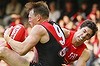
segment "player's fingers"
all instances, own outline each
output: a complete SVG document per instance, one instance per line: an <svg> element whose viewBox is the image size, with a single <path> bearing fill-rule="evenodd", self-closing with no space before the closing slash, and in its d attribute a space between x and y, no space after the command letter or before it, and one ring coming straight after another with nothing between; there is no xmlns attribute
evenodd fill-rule
<svg viewBox="0 0 100 66"><path fill-rule="evenodd" d="M5 30L4 35L5 40L7 36L9 36L13 27L11 25L11 27Z"/></svg>

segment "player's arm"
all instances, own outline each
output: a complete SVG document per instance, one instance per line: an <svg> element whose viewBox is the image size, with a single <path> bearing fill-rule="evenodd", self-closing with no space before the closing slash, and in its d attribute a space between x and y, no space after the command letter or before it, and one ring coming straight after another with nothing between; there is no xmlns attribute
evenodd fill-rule
<svg viewBox="0 0 100 66"><path fill-rule="evenodd" d="M45 35L45 33L44 29L41 25L37 25L33 27L29 35L23 42L19 42L12 39L11 38L10 36L9 38L9 34L11 30L12 29L8 29L7 31L5 31L4 37L7 42L8 42L12 49L21 55L24 55L25 54L37 44L43 35Z"/></svg>
<svg viewBox="0 0 100 66"><path fill-rule="evenodd" d="M63 31L65 35L65 37L68 37L70 33L70 30L66 29L67 28L62 28Z"/></svg>
<svg viewBox="0 0 100 66"><path fill-rule="evenodd" d="M4 41L0 43L0 46L5 46L6 48L7 45L5 41Z"/></svg>
<svg viewBox="0 0 100 66"><path fill-rule="evenodd" d="M90 57L90 51L86 49L82 52L82 53L78 60L76 64L76 66L86 66L86 63Z"/></svg>

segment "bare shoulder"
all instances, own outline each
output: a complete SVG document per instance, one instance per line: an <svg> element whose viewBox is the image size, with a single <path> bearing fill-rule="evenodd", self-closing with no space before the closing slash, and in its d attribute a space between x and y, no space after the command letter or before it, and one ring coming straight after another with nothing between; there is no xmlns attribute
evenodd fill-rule
<svg viewBox="0 0 100 66"><path fill-rule="evenodd" d="M38 33L42 35L46 33L46 29L41 25L35 25L32 29L32 33L37 33L38 35Z"/></svg>
<svg viewBox="0 0 100 66"><path fill-rule="evenodd" d="M86 49L85 48L80 57L81 58L85 61L87 61L90 57L90 50Z"/></svg>
<svg viewBox="0 0 100 66"><path fill-rule="evenodd" d="M70 32L70 30L63 28L62 29L64 33L66 38L69 36Z"/></svg>
<svg viewBox="0 0 100 66"><path fill-rule="evenodd" d="M78 60L76 64L76 66L86 66L86 62L89 60L90 56L90 51L88 49L84 49L84 50Z"/></svg>
<svg viewBox="0 0 100 66"><path fill-rule="evenodd" d="M81 53L83 54L87 55L86 54L90 55L90 50L86 49L83 49L85 50Z"/></svg>

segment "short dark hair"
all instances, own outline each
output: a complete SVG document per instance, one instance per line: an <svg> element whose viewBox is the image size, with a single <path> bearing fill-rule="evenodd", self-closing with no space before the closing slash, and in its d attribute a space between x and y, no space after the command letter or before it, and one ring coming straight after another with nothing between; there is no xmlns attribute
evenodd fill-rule
<svg viewBox="0 0 100 66"><path fill-rule="evenodd" d="M32 2L26 3L26 5L25 6L28 11L31 11L29 10L34 9L34 13L35 15L40 14L44 19L49 17L49 9L47 4L45 4L47 3L43 1L39 1L37 2Z"/></svg>
<svg viewBox="0 0 100 66"><path fill-rule="evenodd" d="M88 19L89 20L85 20L81 25L80 28L86 27L90 28L93 32L93 35L92 33L91 37L95 35L95 34L98 30L98 29L95 23L92 21Z"/></svg>

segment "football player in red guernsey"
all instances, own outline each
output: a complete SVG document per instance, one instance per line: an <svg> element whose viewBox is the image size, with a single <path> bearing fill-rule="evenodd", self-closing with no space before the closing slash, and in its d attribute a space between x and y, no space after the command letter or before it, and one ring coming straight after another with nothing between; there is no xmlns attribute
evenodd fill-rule
<svg viewBox="0 0 100 66"><path fill-rule="evenodd" d="M89 51L84 43L84 42L92 37L98 29L95 27L94 28L95 25L92 21L90 24L89 20L85 20L78 30L79 31L74 32L76 31L69 31L68 37L66 39L66 44L64 45L62 50L63 54L61 53L64 58L64 62L66 63L61 65L63 66L67 66L67 64L70 64L77 60L77 62L75 66L86 66L86 62L87 62L90 56L90 55Z"/></svg>

